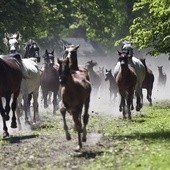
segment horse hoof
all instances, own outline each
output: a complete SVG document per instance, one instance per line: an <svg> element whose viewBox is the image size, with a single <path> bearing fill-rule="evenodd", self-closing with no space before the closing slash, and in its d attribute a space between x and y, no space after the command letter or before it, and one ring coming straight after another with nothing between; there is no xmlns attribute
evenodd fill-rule
<svg viewBox="0 0 170 170"><path fill-rule="evenodd" d="M66 138L67 140L71 140L71 136L69 135L67 135Z"/></svg>
<svg viewBox="0 0 170 170"><path fill-rule="evenodd" d="M12 122L11 124L11 128L17 128L17 126L16 122Z"/></svg>
<svg viewBox="0 0 170 170"><path fill-rule="evenodd" d="M3 132L3 138L9 137L9 133L7 132Z"/></svg>
<svg viewBox="0 0 170 170"><path fill-rule="evenodd" d="M5 115L5 119L7 122L10 118L10 116L9 115Z"/></svg>
<svg viewBox="0 0 170 170"><path fill-rule="evenodd" d="M44 105L45 110L47 107L48 109L48 105Z"/></svg>
<svg viewBox="0 0 170 170"><path fill-rule="evenodd" d="M77 152L80 152L82 147L83 146L79 146L79 145L74 149L76 153Z"/></svg>
<svg viewBox="0 0 170 170"><path fill-rule="evenodd" d="M141 107L136 106L136 111L140 111Z"/></svg>

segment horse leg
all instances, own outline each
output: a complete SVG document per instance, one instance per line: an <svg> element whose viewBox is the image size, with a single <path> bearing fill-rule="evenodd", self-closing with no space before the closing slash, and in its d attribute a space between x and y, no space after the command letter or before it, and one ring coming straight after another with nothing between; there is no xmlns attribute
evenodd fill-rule
<svg viewBox="0 0 170 170"><path fill-rule="evenodd" d="M48 106L47 100L48 92L49 91L43 90L43 94L44 104L44 108L47 108Z"/></svg>
<svg viewBox="0 0 170 170"><path fill-rule="evenodd" d="M33 123L36 123L36 120L39 119L39 115L38 106L38 96L39 88L37 88L33 93L33 106L34 112L33 119Z"/></svg>
<svg viewBox="0 0 170 170"><path fill-rule="evenodd" d="M56 112L57 108L57 92L53 92L53 116Z"/></svg>
<svg viewBox="0 0 170 170"><path fill-rule="evenodd" d="M76 151L79 151L82 147L81 133L82 131L81 116L82 106L79 108L78 108L77 112L74 112L72 113L73 119L75 126L75 130L77 131L78 135L78 146L76 147Z"/></svg>
<svg viewBox="0 0 170 170"><path fill-rule="evenodd" d="M83 119L83 132L82 141L85 142L86 142L87 131L86 128L87 125L89 120L89 116L88 111L89 107L90 97L88 97L85 102L85 105Z"/></svg>
<svg viewBox="0 0 170 170"><path fill-rule="evenodd" d="M5 98L6 100L5 113L6 111L5 118L7 122L10 118L9 114L10 110L10 104L11 94L8 94L8 96L7 94Z"/></svg>
<svg viewBox="0 0 170 170"><path fill-rule="evenodd" d="M30 117L31 113L30 115L30 109L32 97L33 93L31 93L29 94L28 95L27 107L27 111Z"/></svg>
<svg viewBox="0 0 170 170"><path fill-rule="evenodd" d="M63 127L65 131L66 137L67 140L71 140L71 136L68 130L68 128L67 123L65 118L66 114L66 109L65 108L61 108L60 110L61 114L62 114L64 127Z"/></svg>
<svg viewBox="0 0 170 170"><path fill-rule="evenodd" d="M20 118L22 115L21 111L22 113L22 108L21 110L22 106L22 103L21 105L22 101L22 95L19 95L18 98L17 106L16 111L17 120L18 124L18 129L21 130L22 129L21 124Z"/></svg>
<svg viewBox="0 0 170 170"><path fill-rule="evenodd" d="M131 116L131 107L133 104L133 90L130 90L128 95L127 102L128 115L128 119L131 120L132 119Z"/></svg>
<svg viewBox="0 0 170 170"><path fill-rule="evenodd" d="M19 90L13 94L12 110L13 114L12 117L11 128L17 128L16 117L15 113L17 105L17 100L19 93L20 90Z"/></svg>
<svg viewBox="0 0 170 170"><path fill-rule="evenodd" d="M9 136L8 129L6 125L5 112L4 108L3 110L2 100L0 97L0 110L3 121L3 138L8 137Z"/></svg>
<svg viewBox="0 0 170 170"><path fill-rule="evenodd" d="M152 94L152 90L148 88L147 91L147 100L148 100L150 104L148 105L152 106L152 100L151 96Z"/></svg>
<svg viewBox="0 0 170 170"><path fill-rule="evenodd" d="M48 104L51 104L51 100L52 92L50 91L47 96L48 96L48 100L47 98Z"/></svg>
<svg viewBox="0 0 170 170"><path fill-rule="evenodd" d="M27 119L29 119L28 116L28 105L27 107L28 101L28 94L26 93L23 97L24 105L25 119L25 124L30 124L29 120Z"/></svg>

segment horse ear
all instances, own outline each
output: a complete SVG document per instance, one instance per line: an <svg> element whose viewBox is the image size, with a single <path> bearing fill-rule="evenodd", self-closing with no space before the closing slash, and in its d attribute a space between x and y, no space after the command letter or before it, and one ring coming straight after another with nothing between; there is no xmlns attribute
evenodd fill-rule
<svg viewBox="0 0 170 170"><path fill-rule="evenodd" d="M6 39L9 40L9 38L8 33L6 33L4 34Z"/></svg>
<svg viewBox="0 0 170 170"><path fill-rule="evenodd" d="M121 52L117 50L119 57L122 53Z"/></svg>
<svg viewBox="0 0 170 170"><path fill-rule="evenodd" d="M58 65L59 64L61 64L61 62L59 58L57 58Z"/></svg>
<svg viewBox="0 0 170 170"><path fill-rule="evenodd" d="M80 46L81 45L77 45L75 48L76 51Z"/></svg>
<svg viewBox="0 0 170 170"><path fill-rule="evenodd" d="M19 32L17 32L16 39L19 39Z"/></svg>
<svg viewBox="0 0 170 170"><path fill-rule="evenodd" d="M111 74L111 69L109 71Z"/></svg>
<svg viewBox="0 0 170 170"><path fill-rule="evenodd" d="M54 48L53 51L52 50L51 54L54 55Z"/></svg>
<svg viewBox="0 0 170 170"><path fill-rule="evenodd" d="M107 72L108 72L107 68L106 71Z"/></svg>

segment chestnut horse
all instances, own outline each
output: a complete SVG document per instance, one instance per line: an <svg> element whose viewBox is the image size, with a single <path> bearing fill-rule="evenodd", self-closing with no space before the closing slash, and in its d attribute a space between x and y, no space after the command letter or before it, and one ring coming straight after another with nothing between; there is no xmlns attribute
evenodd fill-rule
<svg viewBox="0 0 170 170"><path fill-rule="evenodd" d="M66 139L69 140L71 139L71 135L68 131L68 127L66 121L65 115L67 110L72 116L75 125L75 129L78 133L78 145L77 150L80 150L82 147L82 141L86 142L86 133L87 135L86 127L88 123L89 116L88 112L90 99L91 88L91 84L90 83L86 78L87 77L80 74L80 71L76 71L73 73L69 65L69 58L67 58L62 60L58 59L59 69L59 78L61 86L61 99L62 97L60 111L63 117L64 128L66 135ZM82 128L81 118L83 106L84 106L83 124ZM82 131L83 133L82 139L81 140L81 135Z"/></svg>
<svg viewBox="0 0 170 170"><path fill-rule="evenodd" d="M142 84L142 88L147 90L147 100L149 101L150 105L151 107L152 105L152 96L151 98L152 94L154 79L154 75L152 71L151 72L151 68L150 70L146 64L146 62L144 58L142 59L140 59L143 64L145 67L146 72L145 77L145 78Z"/></svg>
<svg viewBox="0 0 170 170"><path fill-rule="evenodd" d="M68 58L69 58L69 66L73 73L75 71L80 71L80 73L85 75L88 80L89 80L89 75L88 70L84 67L86 66L80 65L78 64L77 53L77 51L79 47L79 45L75 45L71 44L71 45L64 46L64 52L63 59Z"/></svg>
<svg viewBox="0 0 170 170"><path fill-rule="evenodd" d="M44 65L45 63L44 70L42 72L41 76L41 80L40 82L43 96L44 104L44 108L48 108L47 97L50 91L51 92L53 93L53 114L55 114L58 106L58 100L57 98L59 94L59 86L60 86L59 82L58 67L54 62L54 49L52 52L48 52L46 49L44 56L43 55L44 61Z"/></svg>
<svg viewBox="0 0 170 170"><path fill-rule="evenodd" d="M120 95L121 97L121 101L119 107L119 111L123 113L123 117L125 120L126 116L126 112L128 115L128 119L132 120L131 119L131 109L133 109L133 100L134 92L137 81L137 76L134 69L128 64L128 58L123 56L121 53L120 56L118 60L120 64L120 67L116 76L116 82L118 86Z"/></svg>
<svg viewBox="0 0 170 170"><path fill-rule="evenodd" d="M11 107L12 107L12 113L13 111L11 126L12 128L16 128L17 127L15 111L16 111L17 103L17 99L20 91L20 87L22 79L22 72L20 63L21 59L21 57L19 54L11 55L1 55L0 58L0 100L0 110L3 121L3 137L5 137L9 136L8 129L6 123L6 121L10 119L9 115L10 109L10 103L12 93L13 95L13 99ZM3 108L2 99L3 96L6 100L6 104L5 108Z"/></svg>
<svg viewBox="0 0 170 170"><path fill-rule="evenodd" d="M111 101L112 97L114 93L114 100L117 96L118 90L118 85L117 87L116 81L111 71L111 69L109 70L106 69L105 80L105 81L109 81L109 84L110 98Z"/></svg>

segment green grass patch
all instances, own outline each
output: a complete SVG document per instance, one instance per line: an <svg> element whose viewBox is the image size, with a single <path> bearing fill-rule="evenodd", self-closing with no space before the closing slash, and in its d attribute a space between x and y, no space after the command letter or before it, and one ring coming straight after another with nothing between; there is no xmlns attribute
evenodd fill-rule
<svg viewBox="0 0 170 170"><path fill-rule="evenodd" d="M81 169L88 170L112 169L129 170L138 169L142 170L151 169L168 170L170 166L170 101L164 101L157 103L152 107L144 107L140 113L133 117L133 121L127 121L118 119L116 120L109 117L105 117L101 118L100 123L97 123L98 128L103 134L103 154L99 156L95 159L87 166ZM99 118L96 116L91 123L91 127L95 124Z"/></svg>

